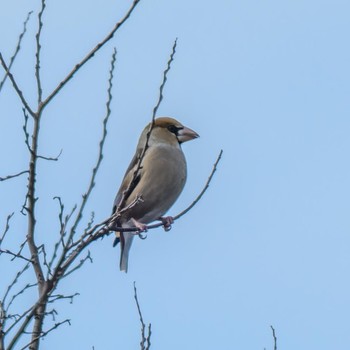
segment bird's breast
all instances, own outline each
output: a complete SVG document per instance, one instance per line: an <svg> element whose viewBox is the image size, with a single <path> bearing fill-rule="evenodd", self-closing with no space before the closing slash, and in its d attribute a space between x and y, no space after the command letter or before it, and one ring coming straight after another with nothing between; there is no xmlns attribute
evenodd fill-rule
<svg viewBox="0 0 350 350"><path fill-rule="evenodd" d="M146 224L155 220L164 215L174 203L182 191L186 182L187 172L187 167L185 158L181 148L177 148L165 145L157 145L159 146L149 148L146 153L142 163L141 178L134 190L128 201L130 202L136 198L136 196L141 196L142 201L130 210L128 217L132 217L137 220Z"/></svg>

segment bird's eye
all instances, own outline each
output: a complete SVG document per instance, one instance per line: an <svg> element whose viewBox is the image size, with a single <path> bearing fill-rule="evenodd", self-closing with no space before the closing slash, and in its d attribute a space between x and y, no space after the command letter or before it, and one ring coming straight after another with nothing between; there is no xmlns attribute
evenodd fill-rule
<svg viewBox="0 0 350 350"><path fill-rule="evenodd" d="M169 125L167 128L170 132L175 134L176 136L177 134L177 133L179 129L179 128L174 125Z"/></svg>

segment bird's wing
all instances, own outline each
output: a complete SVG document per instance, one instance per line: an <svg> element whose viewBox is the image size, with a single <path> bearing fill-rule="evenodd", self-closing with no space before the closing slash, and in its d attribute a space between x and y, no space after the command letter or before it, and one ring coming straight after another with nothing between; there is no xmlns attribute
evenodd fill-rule
<svg viewBox="0 0 350 350"><path fill-rule="evenodd" d="M135 171L139 161L139 159L141 155L142 149L138 149L130 163L129 166L126 171L121 185L114 201L113 207L112 214L116 211L118 205L119 205L122 198L123 193L127 188L130 184L134 175L134 171ZM138 175L134 182L133 183L129 193L129 196L137 185L140 179L140 174L138 174ZM127 200L127 198L124 199Z"/></svg>
<svg viewBox="0 0 350 350"><path fill-rule="evenodd" d="M122 199L123 193L131 183L133 177L141 155L142 149L137 149L137 150L126 171L121 185L119 189L113 204L112 214L114 214L119 204ZM120 264L121 270L127 271L128 253L130 249L133 237L133 235L124 231L124 235L120 232L115 232L116 237L113 243L114 248L120 241L121 245L121 259ZM137 185L140 179L140 173L133 183L130 190L129 197ZM117 223L118 227L121 224ZM125 202L127 199L125 197Z"/></svg>

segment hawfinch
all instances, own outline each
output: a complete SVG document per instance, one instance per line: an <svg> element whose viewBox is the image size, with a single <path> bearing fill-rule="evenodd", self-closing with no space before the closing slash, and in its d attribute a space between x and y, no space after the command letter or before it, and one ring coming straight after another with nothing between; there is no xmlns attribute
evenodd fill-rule
<svg viewBox="0 0 350 350"><path fill-rule="evenodd" d="M145 145L150 124L145 127L140 137L135 154L125 174L121 185L114 202L113 213L116 211L122 200L124 203L123 208L128 208L121 215L117 222L118 227L137 227L141 231L145 230L146 225L155 220L163 220L165 228L173 222L171 217L163 218L163 216L175 202L182 191L186 181L187 169L185 157L181 147L181 143L200 137L196 132L184 126L176 120L168 117L161 117L156 119L148 141L148 147L144 155L138 175L134 182L128 197L123 200L123 193L130 185ZM121 249L120 270L127 272L129 251L136 232L116 232L115 245L120 242Z"/></svg>

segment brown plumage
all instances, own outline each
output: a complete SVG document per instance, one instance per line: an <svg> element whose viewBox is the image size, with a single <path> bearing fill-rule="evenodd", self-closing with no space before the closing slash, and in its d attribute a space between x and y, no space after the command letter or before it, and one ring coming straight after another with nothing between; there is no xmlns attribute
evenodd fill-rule
<svg viewBox="0 0 350 350"><path fill-rule="evenodd" d="M134 181L134 185L125 201L124 208L134 202L138 195L142 198L139 202L122 215L118 224L124 227L134 227L135 225L141 229L147 224L153 221L161 219L174 203L182 191L186 181L187 171L186 161L181 147L181 143L191 140L199 136L196 132L184 126L175 119L167 117L161 117L156 119L152 130L147 149L144 156L138 178ZM114 202L113 213L116 210L122 198L123 193L130 183L142 152L146 142L146 136L151 124L145 127L140 137L135 154L125 174L120 188ZM133 233L124 232L122 233L116 233L117 237L115 243L121 242L121 249L120 270L127 272L128 264L128 255L134 235Z"/></svg>

